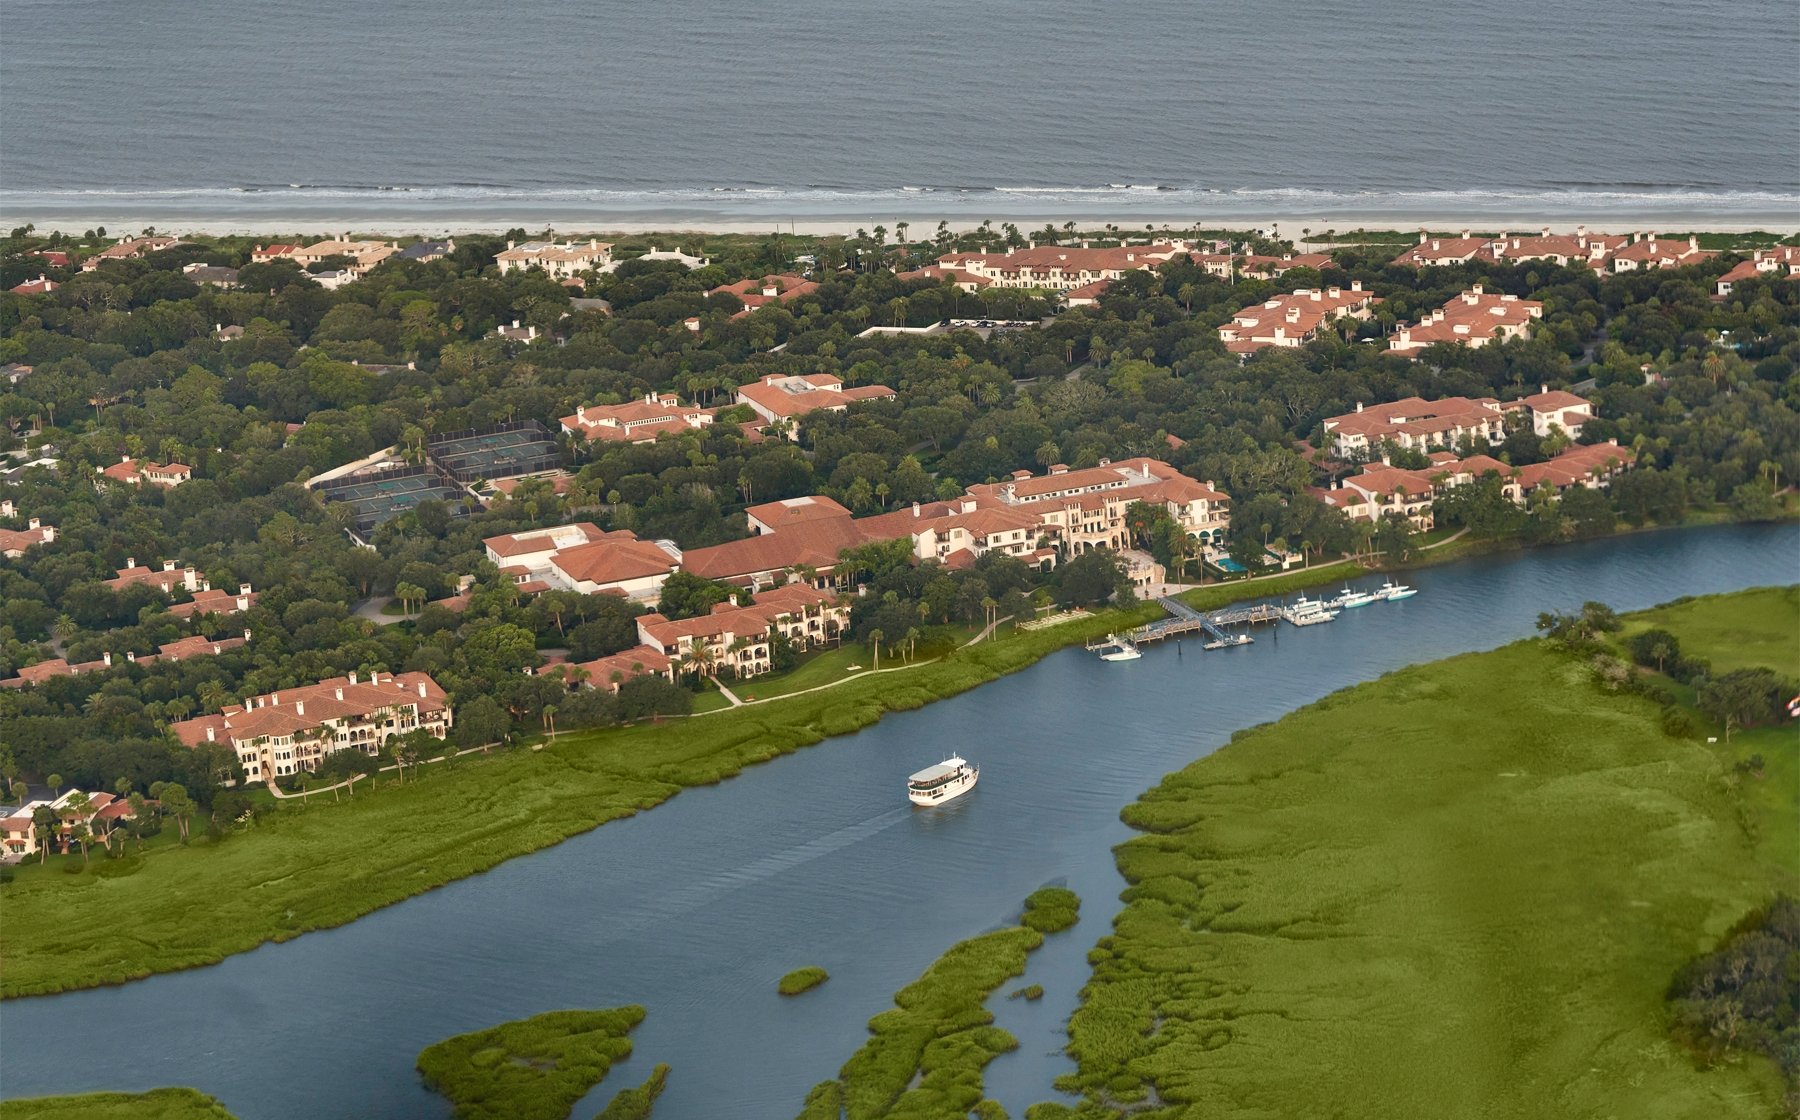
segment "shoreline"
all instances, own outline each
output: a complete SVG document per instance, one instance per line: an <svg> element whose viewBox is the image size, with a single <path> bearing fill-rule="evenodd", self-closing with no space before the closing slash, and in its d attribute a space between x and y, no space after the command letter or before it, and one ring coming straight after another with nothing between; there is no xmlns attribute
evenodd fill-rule
<svg viewBox="0 0 1800 1120"><path fill-rule="evenodd" d="M1165 210L1048 209L1008 205L976 218L966 205L951 213L909 206L899 212L870 205L853 213L806 212L754 214L722 208L623 209L552 204L448 204L430 207L358 203L245 207L240 214L173 204L12 205L0 196L0 223L10 229L28 224L68 232L105 226L113 235L148 228L189 235L262 237L335 235L350 231L379 238L501 235L510 229L553 230L557 236L731 235L854 236L857 229L907 224L916 242L929 237L942 221L953 234L970 233L989 221L996 230L1011 222L1025 232L1070 221L1089 233L1115 225L1119 236L1181 231L1271 229L1291 240L1301 241L1305 232L1411 233L1423 229L1452 233L1464 228L1493 233L1538 231L1630 233L1651 228L1667 236L1689 233L1768 233L1784 237L1800 233L1800 208L1721 213L1702 207L1657 206L1616 210L1466 209L1458 208L1210 211L1203 207Z"/></svg>
<svg viewBox="0 0 1800 1120"><path fill-rule="evenodd" d="M90 891L71 895L69 876L41 874L7 886L3 949L10 966L0 978L0 1001L102 987L212 964L260 946L331 928L658 805L692 786L715 784L757 764L872 725L888 714L947 699L1029 667L1055 652L1162 616L1160 605L1142 601L1057 626L962 647L902 675L867 673L829 689L736 710L737 719L659 721L560 734L415 783L389 786L343 803L276 813L249 832L215 843L160 849L101 876L83 875L81 885L105 877L114 892L106 907L127 903L119 893L148 892L131 904L147 923L130 934L72 911ZM1181 593L1180 599L1200 609L1283 595L1343 579L1348 565L1359 575L1378 570L1344 559L1263 579L1217 583ZM477 831L446 834L440 824L467 810L465 794L505 784L519 794L508 811L494 813ZM205 934L186 918L195 891L227 901ZM1453 549L1427 554L1391 571L1473 559L1489 551ZM247 898L241 889L248 874L267 886L285 884L281 897ZM140 874L151 859L182 864L148 886ZM343 870L351 865L363 892L345 891ZM179 877L193 887L179 896L166 889ZM70 928L87 930L81 946L71 946ZM380 867L369 868L370 852L380 852ZM158 956L147 961L138 950L153 947ZM551 782L551 760L563 783Z"/></svg>

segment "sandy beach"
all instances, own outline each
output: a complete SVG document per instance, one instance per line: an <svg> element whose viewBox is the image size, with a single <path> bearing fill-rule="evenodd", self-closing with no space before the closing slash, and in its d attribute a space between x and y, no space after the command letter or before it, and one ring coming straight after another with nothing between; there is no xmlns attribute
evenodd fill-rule
<svg viewBox="0 0 1800 1120"><path fill-rule="evenodd" d="M63 203L0 196L0 224L77 232L103 226L113 235L153 227L159 232L270 237L352 233L369 237L498 234L513 229L567 236L629 237L653 233L782 234L814 237L853 234L883 225L893 240L898 224L908 224L908 240L928 239L943 221L954 232L972 231L988 219L996 230L1010 221L1026 233L1073 220L1082 231L1142 234L1149 231L1268 230L1295 242L1332 230L1339 237L1354 230L1393 231L1572 232L1581 227L1597 232L1767 232L1784 236L1800 232L1800 205L1711 212L1703 206L1668 205L1547 211L1526 207L1275 211L1139 209L1093 212L1020 206L1017 198L995 199L1018 207L972 217L966 205L951 213L920 208L900 213L797 213L782 215L742 212L728 207L621 210L553 202L436 201L426 206L405 198L297 200L291 197L263 205L248 201L214 208L192 200L165 203L95 199Z"/></svg>

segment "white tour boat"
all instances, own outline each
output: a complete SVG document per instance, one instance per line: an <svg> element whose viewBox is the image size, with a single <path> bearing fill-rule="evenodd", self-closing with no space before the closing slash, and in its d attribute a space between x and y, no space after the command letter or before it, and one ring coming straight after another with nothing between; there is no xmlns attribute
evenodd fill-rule
<svg viewBox="0 0 1800 1120"><path fill-rule="evenodd" d="M1412 597L1418 593L1418 589L1404 584L1397 584L1388 579L1375 593L1381 600L1392 601Z"/></svg>
<svg viewBox="0 0 1800 1120"><path fill-rule="evenodd" d="M1139 659L1142 655L1140 650L1128 639L1113 635L1109 635L1106 643L1098 647L1102 661L1119 662Z"/></svg>
<svg viewBox="0 0 1800 1120"><path fill-rule="evenodd" d="M1298 626L1308 626L1329 622L1337 618L1338 612L1330 609L1322 601L1308 598L1302 594L1291 607L1282 612L1289 622Z"/></svg>
<svg viewBox="0 0 1800 1120"><path fill-rule="evenodd" d="M953 757L911 775L908 780L907 792L909 799L914 805L927 806L942 804L972 789L979 777L979 768L959 757Z"/></svg>

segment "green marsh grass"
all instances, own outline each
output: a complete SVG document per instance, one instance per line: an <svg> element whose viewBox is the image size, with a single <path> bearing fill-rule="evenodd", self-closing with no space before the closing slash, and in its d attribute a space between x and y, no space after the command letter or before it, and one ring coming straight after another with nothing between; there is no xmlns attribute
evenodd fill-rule
<svg viewBox="0 0 1800 1120"><path fill-rule="evenodd" d="M664 1089L671 1066L658 1063L650 1077L640 1085L620 1090L595 1120L648 1120L652 1115L654 1104Z"/></svg>
<svg viewBox="0 0 1800 1120"><path fill-rule="evenodd" d="M1142 835L1117 848L1126 905L1090 956L1094 970L1069 1030L1078 1069L1058 1086L1084 1095L1082 1105L1037 1104L1031 1120L1096 1119L1154 1106L1147 1116L1517 1117L1584 1116L1767 1118L1782 1093L1772 1063L1747 1062L1702 1072L1669 1043L1663 994L1676 970L1790 878L1759 857L1728 768L1706 743L1664 735L1658 705L1639 695L1601 691L1585 661L1533 641L1398 671L1237 735L1228 747L1169 776L1122 814ZM1784 656L1793 658L1793 619L1750 596L1708 600L1693 608L1698 653L1710 625L1743 650L1785 636ZM1683 638L1677 619L1650 614Z"/></svg>
<svg viewBox="0 0 1800 1120"><path fill-rule="evenodd" d="M632 1052L627 1033L645 1017L643 1007L629 1006L614 1009L553 1011L447 1039L422 1050L416 1063L427 1085L451 1101L457 1120L565 1120L576 1103L605 1077L612 1065Z"/></svg>
<svg viewBox="0 0 1800 1120"><path fill-rule="evenodd" d="M983 1094L983 1070L994 1057L1018 1047L1016 1038L996 1026L984 1003L1003 982L1024 973L1028 954L1042 944L1043 934L1030 923L1067 928L1078 902L1071 891L1052 889L1037 892L1028 899L1019 924L967 939L951 947L915 981L894 995L895 1007L869 1020L871 1038L844 1064L837 1079L819 1084L808 1094L799 1120L906 1120L932 1120L942 1117L1005 1115Z"/></svg>
<svg viewBox="0 0 1800 1120"><path fill-rule="evenodd" d="M142 1093L124 1093L108 1092L0 1101L0 1120L234 1120L233 1115L212 1097L189 1088L161 1088Z"/></svg>
<svg viewBox="0 0 1800 1120"><path fill-rule="evenodd" d="M778 992L784 996L793 996L801 994L823 983L830 977L825 969L815 966L806 966L789 972L779 979Z"/></svg>

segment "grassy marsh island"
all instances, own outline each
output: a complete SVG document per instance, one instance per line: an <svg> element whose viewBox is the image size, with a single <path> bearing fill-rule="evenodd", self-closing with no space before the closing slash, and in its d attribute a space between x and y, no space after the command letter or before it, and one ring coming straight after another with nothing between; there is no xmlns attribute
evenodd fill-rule
<svg viewBox="0 0 1800 1120"><path fill-rule="evenodd" d="M1660 704L1630 689L1607 691L1589 660L1537 639L1403 670L1344 691L1235 738L1230 746L1171 775L1124 812L1142 835L1117 849L1127 903L1092 955L1094 971L1069 1030L1078 1069L1058 1086L1084 1095L1080 1105L1037 1104L1032 1120L1095 1120L1150 1108L1156 1116L1769 1116L1782 1095L1778 1073L1760 1058L1704 1070L1670 1037L1665 997L1675 974L1793 880L1792 834L1757 827L1732 765L1743 739L1774 736L1763 753L1793 755L1791 727L1738 734L1731 749L1665 733ZM1791 678L1800 670L1800 618L1792 588L1704 599L1625 619L1627 629L1656 623L1683 633L1696 654L1729 648ZM1790 811L1799 796L1791 780L1777 793Z"/></svg>
<svg viewBox="0 0 1800 1120"><path fill-rule="evenodd" d="M212 1097L189 1088L162 1088L140 1093L106 1092L0 1101L0 1120L235 1120L232 1114Z"/></svg>
<svg viewBox="0 0 1800 1120"><path fill-rule="evenodd" d="M795 996L810 990L825 982L829 977L827 970L816 966L806 966L789 972L779 979L778 990L782 996Z"/></svg>
<svg viewBox="0 0 1800 1120"><path fill-rule="evenodd" d="M417 1065L427 1085L453 1102L456 1120L565 1120L576 1103L606 1076L613 1064L631 1054L628 1032L644 1019L644 1008L635 1005L612 1009L554 1011L446 1039L421 1051ZM661 1080L653 1076L655 1091L660 1092Z"/></svg>
<svg viewBox="0 0 1800 1120"><path fill-rule="evenodd" d="M652 1114L655 1102L665 1087L671 1067L666 1064L658 1064L648 1079L640 1085L620 1090L595 1120L647 1120Z"/></svg>
<svg viewBox="0 0 1800 1120"><path fill-rule="evenodd" d="M984 1002L1003 982L1024 972L1028 955L1043 943L1042 927L1064 928L1073 923L1074 895L1064 889L1035 892L1027 901L1019 924L958 942L930 965L922 976L894 995L895 1007L869 1020L871 1038L844 1064L837 1079L820 1083L808 1095L799 1120L893 1120L974 1115L1004 1116L997 1103L983 1097L983 1070L994 1057L1018 1047L1016 1038L996 1026Z"/></svg>

